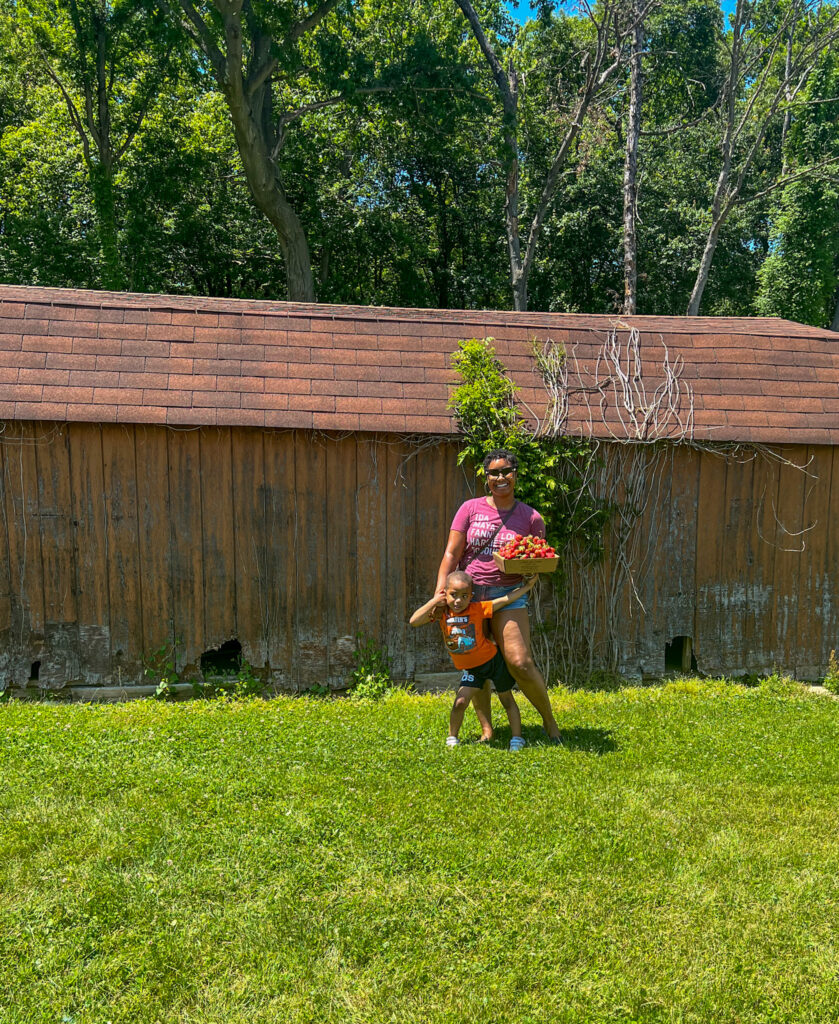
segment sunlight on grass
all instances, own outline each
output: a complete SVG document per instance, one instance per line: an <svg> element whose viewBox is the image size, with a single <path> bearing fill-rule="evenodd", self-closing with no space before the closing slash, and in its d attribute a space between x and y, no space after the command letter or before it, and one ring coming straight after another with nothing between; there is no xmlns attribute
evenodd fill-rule
<svg viewBox="0 0 839 1024"><path fill-rule="evenodd" d="M450 697L393 696L381 703L293 698L105 706L4 705L0 710L0 760L5 778L0 815L1 1020L6 1024L168 1022L570 1022L834 1021L839 998L839 951L835 934L839 704L793 685L749 688L720 681L679 680L665 685L598 693L552 691L566 748L545 746L532 711L523 709L529 748L511 756L502 730L494 748L468 742L454 752L442 747ZM477 736L474 718L468 716L464 736Z"/></svg>

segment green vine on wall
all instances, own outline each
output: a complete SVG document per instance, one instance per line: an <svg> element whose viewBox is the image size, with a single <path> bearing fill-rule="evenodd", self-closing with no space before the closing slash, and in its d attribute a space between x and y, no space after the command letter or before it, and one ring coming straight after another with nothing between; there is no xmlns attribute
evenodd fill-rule
<svg viewBox="0 0 839 1024"><path fill-rule="evenodd" d="M493 449L503 448L515 453L519 461L517 497L540 512L545 521L548 541L559 551L575 542L593 557L602 553L604 527L611 513L611 505L593 495L588 483L597 454L594 445L585 439L568 436L537 436L530 428L516 400L519 389L508 376L506 369L497 357L490 338L461 341L451 360L462 381L455 389L449 404L464 435L464 444L458 456L458 464L470 463L482 480L484 456Z"/></svg>

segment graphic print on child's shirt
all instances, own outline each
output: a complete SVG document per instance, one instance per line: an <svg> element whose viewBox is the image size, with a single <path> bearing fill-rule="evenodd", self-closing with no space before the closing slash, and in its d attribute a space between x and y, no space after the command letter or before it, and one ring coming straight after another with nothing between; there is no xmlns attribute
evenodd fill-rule
<svg viewBox="0 0 839 1024"><path fill-rule="evenodd" d="M448 650L453 654L465 654L473 650L476 644L476 630L474 621L470 621L469 616L449 616L448 621L449 626L445 640Z"/></svg>
<svg viewBox="0 0 839 1024"><path fill-rule="evenodd" d="M472 602L459 614L446 613L440 621L446 646L455 666L461 669L475 667L486 663L496 654L497 648L494 641L487 637L484 630L484 620L492 617L492 601Z"/></svg>

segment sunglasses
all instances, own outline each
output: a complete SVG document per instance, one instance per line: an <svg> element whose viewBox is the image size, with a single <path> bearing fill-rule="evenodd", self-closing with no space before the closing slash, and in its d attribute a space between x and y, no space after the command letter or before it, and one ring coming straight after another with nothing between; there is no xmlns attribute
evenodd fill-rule
<svg viewBox="0 0 839 1024"><path fill-rule="evenodd" d="M487 470L486 477L492 477L511 476L517 471L512 467L505 468L494 470Z"/></svg>

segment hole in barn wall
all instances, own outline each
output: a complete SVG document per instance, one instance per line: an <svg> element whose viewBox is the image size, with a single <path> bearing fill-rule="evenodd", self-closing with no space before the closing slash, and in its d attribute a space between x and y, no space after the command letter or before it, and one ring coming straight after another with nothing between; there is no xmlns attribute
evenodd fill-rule
<svg viewBox="0 0 839 1024"><path fill-rule="evenodd" d="M41 664L40 660L39 660L32 663L31 667L30 676L30 681L39 681L39 676Z"/></svg>
<svg viewBox="0 0 839 1024"><path fill-rule="evenodd" d="M225 642L219 648L206 651L200 656L200 665L201 673L204 677L223 676L234 676L240 671L242 660L242 646L238 640L234 639Z"/></svg>
<svg viewBox="0 0 839 1024"><path fill-rule="evenodd" d="M696 658L693 652L693 639L688 636L675 636L673 640L665 645L665 672L697 673L698 669Z"/></svg>

